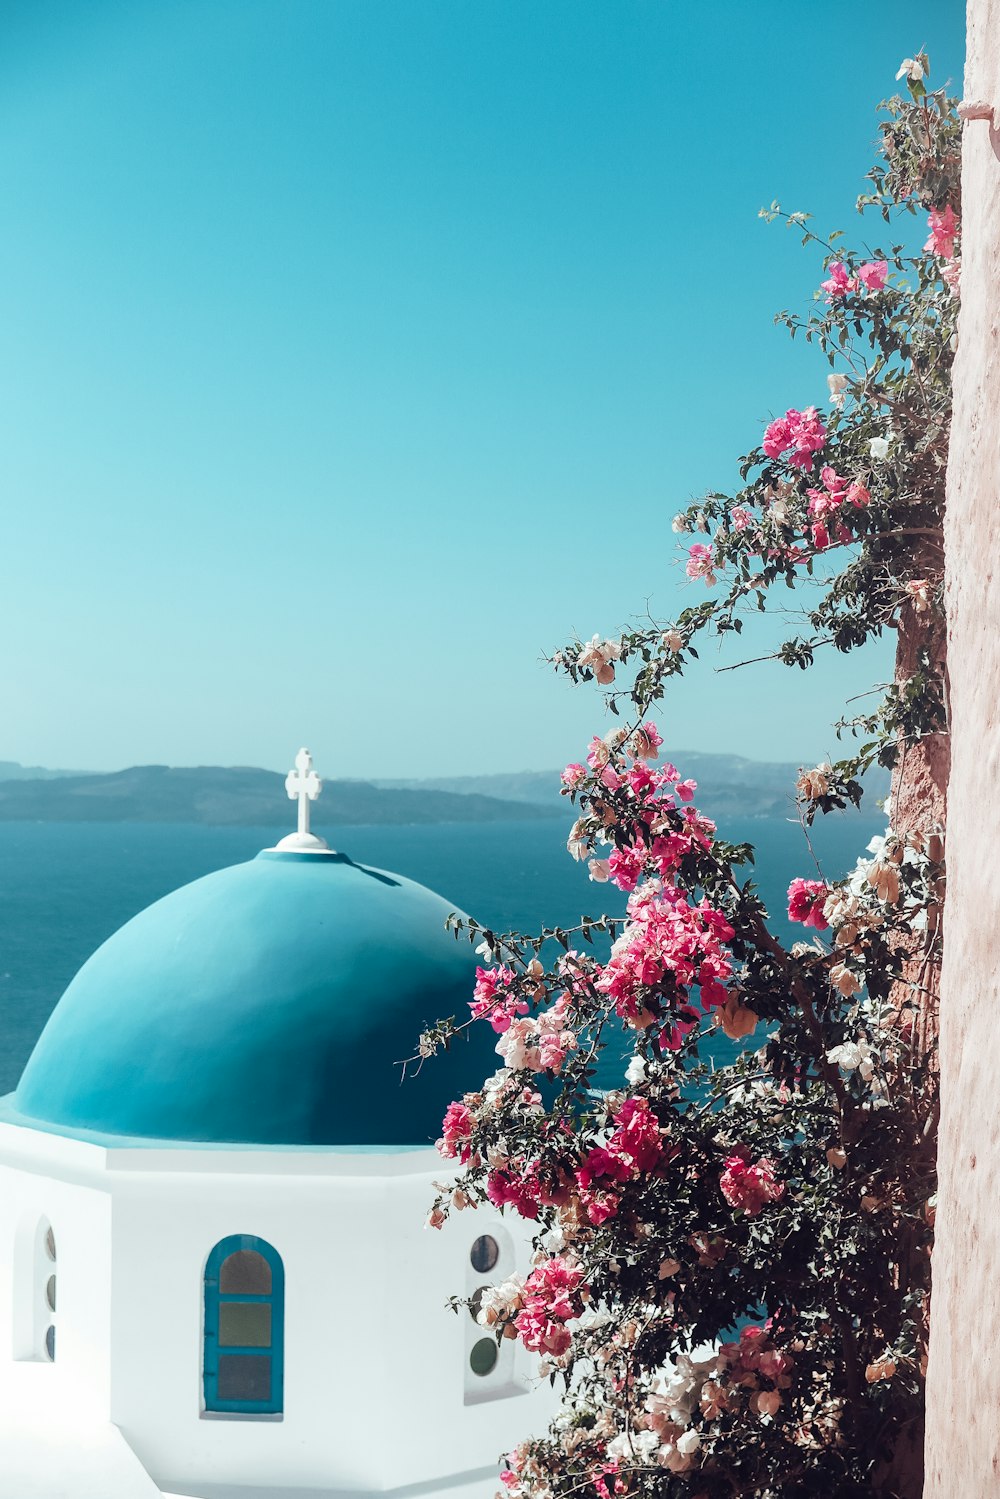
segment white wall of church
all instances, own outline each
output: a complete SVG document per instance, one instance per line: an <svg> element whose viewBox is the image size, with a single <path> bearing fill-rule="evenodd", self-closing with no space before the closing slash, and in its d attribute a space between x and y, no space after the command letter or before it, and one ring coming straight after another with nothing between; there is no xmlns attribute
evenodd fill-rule
<svg viewBox="0 0 1000 1499"><path fill-rule="evenodd" d="M212 1152L213 1171L125 1173L115 1182L111 1414L150 1473L166 1490L199 1482L374 1490L431 1482L493 1467L502 1450L545 1421L543 1410L534 1419L527 1366L515 1368L512 1346L495 1378L495 1388L519 1392L494 1401L466 1402L470 1315L444 1309L449 1294L466 1294L470 1243L489 1228L482 1213L461 1214L441 1234L422 1229L438 1158L428 1153L390 1157L368 1155L331 1157L282 1157L287 1171L262 1178L250 1171L219 1173L219 1154ZM207 1256L218 1240L240 1232L266 1239L282 1257L285 1274L284 1412L281 1420L205 1414L202 1408L202 1277ZM207 1152L194 1163L207 1167Z"/></svg>
<svg viewBox="0 0 1000 1499"><path fill-rule="evenodd" d="M469 1374L469 1351L482 1334L465 1309L451 1314L445 1303L526 1264L528 1235L490 1210L456 1214L440 1233L422 1227L442 1164L433 1152L363 1153L104 1149L31 1131L0 1125L0 1393L59 1419L113 1421L160 1489L194 1493L261 1488L372 1491L423 1485L491 1495L499 1454L546 1424L553 1400L547 1386L533 1392L529 1356L508 1342L495 1369L482 1379ZM282 1257L285 1277L284 1411L280 1419L204 1413L202 1392L203 1278L207 1257L217 1242L236 1233L266 1239ZM56 1361L24 1359L24 1302L39 1290L31 1255L41 1221L51 1223L57 1248ZM492 1229L505 1253L493 1271L479 1274L470 1268L470 1246Z"/></svg>

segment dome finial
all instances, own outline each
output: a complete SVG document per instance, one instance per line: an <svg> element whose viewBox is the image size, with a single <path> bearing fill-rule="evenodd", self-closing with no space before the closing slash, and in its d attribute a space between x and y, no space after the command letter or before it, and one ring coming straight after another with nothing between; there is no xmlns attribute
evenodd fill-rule
<svg viewBox="0 0 1000 1499"><path fill-rule="evenodd" d="M285 786L289 799L298 801L298 831L281 839L275 847L279 850L287 850L303 852L329 852L329 847L325 840L311 832L309 826L309 803L317 799L322 789L322 781L314 769L310 751L303 746L295 757L295 766L286 777Z"/></svg>

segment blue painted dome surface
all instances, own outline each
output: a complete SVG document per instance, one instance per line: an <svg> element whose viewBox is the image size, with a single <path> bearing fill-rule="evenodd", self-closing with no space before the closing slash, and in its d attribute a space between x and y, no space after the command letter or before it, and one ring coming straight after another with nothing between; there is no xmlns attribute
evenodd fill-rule
<svg viewBox="0 0 1000 1499"><path fill-rule="evenodd" d="M446 1103L496 1069L492 1031L458 1043L401 1084L398 1063L413 1054L421 1027L442 1015L465 1014L476 966L470 945L444 930L451 905L421 884L353 863L347 856L265 851L253 860L197 880L153 904L121 928L86 962L56 1006L28 1062L13 1100L17 1114L50 1129L181 1142L332 1146L427 1144L437 1136Z"/></svg>

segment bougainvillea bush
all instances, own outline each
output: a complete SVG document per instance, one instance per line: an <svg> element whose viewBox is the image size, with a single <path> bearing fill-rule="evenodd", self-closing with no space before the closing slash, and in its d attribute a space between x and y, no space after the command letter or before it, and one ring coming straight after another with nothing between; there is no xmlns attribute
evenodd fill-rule
<svg viewBox="0 0 1000 1499"><path fill-rule="evenodd" d="M858 206L888 239L854 252L839 235L821 242L801 215L765 210L798 230L817 265L817 299L807 316L780 315L829 359L828 393L773 418L741 465L745 486L733 497L714 493L675 518L689 576L706 595L674 620L566 646L553 657L558 670L603 687L617 724L563 771L562 790L576 812L567 849L614 898L609 915L529 936L452 922L483 954L468 1017L440 1022L420 1039L425 1059L467 1024L493 1028L500 1067L479 1089L449 1106L438 1149L455 1171L431 1208L431 1225L486 1203L535 1225L532 1267L481 1295L477 1318L499 1338L519 1339L565 1393L553 1426L510 1452L501 1478L509 1499L558 1499L562 1495L757 1496L917 1493L933 1208L936 1087L922 1014L939 959L944 830L933 820L876 838L847 879L829 884L807 857L787 896L801 940L783 946L753 885L752 848L731 843L697 807L697 786L672 764L652 712L705 634L739 631L746 610L805 595L801 630L779 652L791 667L807 667L823 645L847 652L887 630L906 636L908 667L863 718L839 727L849 742L845 760L802 770L797 787L803 823L861 800L864 768L896 765L945 730L940 642L941 524L960 260L959 125L953 100L927 89L925 55L902 66L908 96L885 103L879 157ZM596 1064L629 1052L611 1091L595 1087ZM736 1044L719 1065L716 1027Z"/></svg>

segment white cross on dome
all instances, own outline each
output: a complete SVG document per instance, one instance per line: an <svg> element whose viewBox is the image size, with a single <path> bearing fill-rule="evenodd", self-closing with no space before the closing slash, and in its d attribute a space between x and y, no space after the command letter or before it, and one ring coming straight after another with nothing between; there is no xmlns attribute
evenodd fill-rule
<svg viewBox="0 0 1000 1499"><path fill-rule="evenodd" d="M297 831L282 838L276 845L277 850L322 853L331 851L325 840L310 831L310 815L309 804L317 799L321 792L323 782L314 769L310 751L303 746L296 755L294 768L287 774L285 788L289 799L298 801L298 822Z"/></svg>

